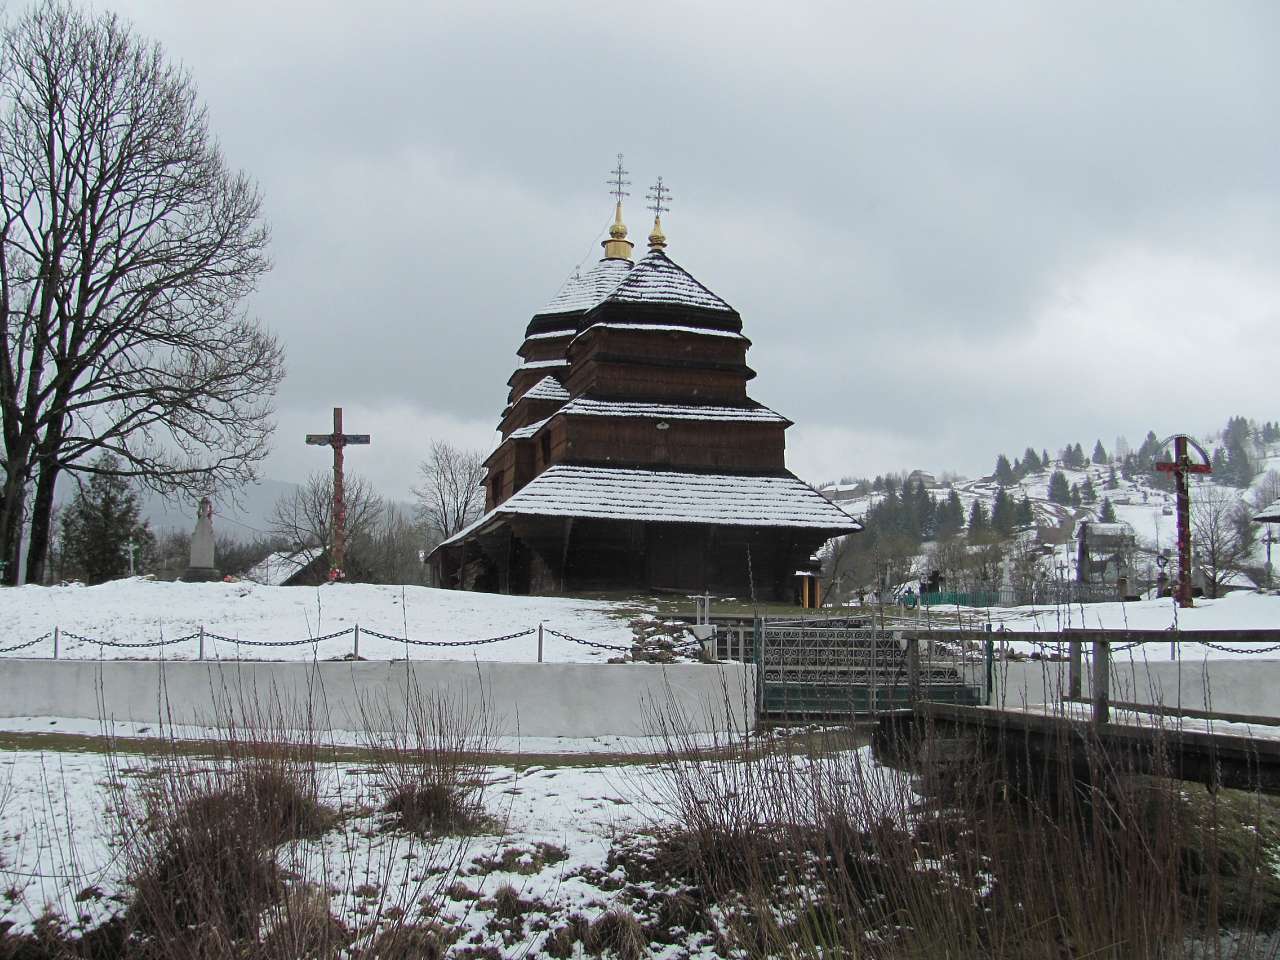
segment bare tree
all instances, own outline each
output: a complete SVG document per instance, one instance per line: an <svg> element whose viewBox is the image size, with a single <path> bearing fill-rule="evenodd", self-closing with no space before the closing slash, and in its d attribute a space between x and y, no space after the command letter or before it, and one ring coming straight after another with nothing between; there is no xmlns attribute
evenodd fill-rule
<svg viewBox="0 0 1280 960"><path fill-rule="evenodd" d="M432 441L427 457L419 466L420 484L412 490L419 503L420 514L435 539L443 541L479 518L484 506L483 485L485 475L484 456L480 451L458 448L448 441Z"/></svg>
<svg viewBox="0 0 1280 960"><path fill-rule="evenodd" d="M1264 509L1280 500L1280 471L1269 470L1260 480L1256 480L1249 496L1249 502L1256 512Z"/></svg>
<svg viewBox="0 0 1280 960"><path fill-rule="evenodd" d="M1205 576L1207 591L1211 597L1218 597L1231 574L1241 570L1250 559L1256 534L1251 521L1250 511L1242 501L1230 495L1205 491L1204 495L1192 499L1192 544L1196 562Z"/></svg>
<svg viewBox="0 0 1280 960"><path fill-rule="evenodd" d="M163 492L200 493L252 479L274 426L271 400L283 375L282 347L239 307L268 267L258 190L243 174L227 169L187 72L167 62L160 47L137 37L117 16L74 8L61 0L44 0L5 30L0 50L0 417L4 442L0 499L0 560L8 561L4 578L15 583L23 516L34 483L27 579L42 582L56 480L64 472L94 474L97 455L106 450L119 460L114 472Z"/></svg>
<svg viewBox="0 0 1280 960"><path fill-rule="evenodd" d="M333 542L332 510L333 502L333 479L331 471L318 471L292 493L281 497L275 504L271 521L272 534L300 547L308 546L321 548L327 558ZM362 545L367 545L383 514L384 504L368 482L361 477L348 475L343 483L347 510L346 531L348 546L348 564L354 571L362 562L361 553Z"/></svg>

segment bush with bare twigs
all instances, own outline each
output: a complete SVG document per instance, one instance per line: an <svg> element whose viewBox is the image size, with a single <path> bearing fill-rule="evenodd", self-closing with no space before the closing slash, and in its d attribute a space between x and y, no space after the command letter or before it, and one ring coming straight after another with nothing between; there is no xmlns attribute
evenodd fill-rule
<svg viewBox="0 0 1280 960"><path fill-rule="evenodd" d="M723 948L761 957L1077 956L1135 958L1198 956L1228 929L1230 946L1223 956L1253 957L1277 923L1280 892L1273 868L1280 845L1280 807L1267 797L1224 790L1212 795L1170 779L1146 760L1088 742L1063 743L1045 759L1003 743L1004 754L969 753L927 731L915 755L932 758L929 769L888 769L835 735L801 738L730 734L710 744L677 716L661 723L668 749L658 800L674 827L616 844L611 864L655 885L645 924L652 933L660 905L674 895L690 898L700 921L723 936Z"/></svg>
<svg viewBox="0 0 1280 960"><path fill-rule="evenodd" d="M380 731L369 736L374 766L383 795L382 812L390 816L389 826L421 835L463 834L476 832L492 825L481 806L492 739L488 704L424 690L409 679L403 712L366 700L362 707L365 729Z"/></svg>

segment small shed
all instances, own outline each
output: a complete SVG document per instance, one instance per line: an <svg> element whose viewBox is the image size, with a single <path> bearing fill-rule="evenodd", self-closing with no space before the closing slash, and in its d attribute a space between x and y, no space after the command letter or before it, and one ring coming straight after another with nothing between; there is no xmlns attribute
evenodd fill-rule
<svg viewBox="0 0 1280 960"><path fill-rule="evenodd" d="M1077 577L1079 582L1120 586L1122 581L1127 584L1131 577L1132 560L1136 545L1136 536L1132 526L1124 522L1085 521L1080 524L1077 531Z"/></svg>
<svg viewBox="0 0 1280 960"><path fill-rule="evenodd" d="M281 551L270 554L247 571L243 578L265 586L311 585L324 581L324 572L322 568L323 551L315 547L308 547L293 551Z"/></svg>

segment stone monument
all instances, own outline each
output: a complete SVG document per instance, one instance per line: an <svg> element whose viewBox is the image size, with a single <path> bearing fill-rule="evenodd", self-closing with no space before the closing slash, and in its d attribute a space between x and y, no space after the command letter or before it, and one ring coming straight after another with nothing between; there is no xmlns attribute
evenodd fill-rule
<svg viewBox="0 0 1280 960"><path fill-rule="evenodd" d="M205 582L221 580L221 575L215 564L215 546L212 520L213 506L210 498L206 497L200 501L196 525L191 537L189 565L181 580L188 582Z"/></svg>

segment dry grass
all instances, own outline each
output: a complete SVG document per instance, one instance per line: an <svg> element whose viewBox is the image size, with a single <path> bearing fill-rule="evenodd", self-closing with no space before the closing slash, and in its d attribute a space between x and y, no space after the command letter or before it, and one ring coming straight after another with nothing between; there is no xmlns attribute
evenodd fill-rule
<svg viewBox="0 0 1280 960"><path fill-rule="evenodd" d="M407 689L403 714L367 699L362 706L364 728L370 731L368 747L383 795L381 810L390 816L389 826L422 835L469 834L497 826L483 812L482 801L492 741L489 704L427 692L412 682Z"/></svg>
<svg viewBox="0 0 1280 960"><path fill-rule="evenodd" d="M737 732L708 747L700 762L686 759L706 738L695 737L685 719L669 715L658 720L669 749L659 796L668 819L679 825L616 845L609 866L625 866L629 880L654 883L645 926L659 933L662 907L677 896L691 899L680 916L682 927L719 929L729 949L760 957L1009 957L1173 958L1196 955L1209 943L1217 951L1220 928L1235 931L1224 957L1254 957L1280 918L1280 885L1275 876L1280 820L1270 799L1227 790L1210 795L1200 787L1149 774L1138 758L1104 750L1095 743L1063 743L1048 761L1004 745L1006 751L967 753L927 732L915 755L934 758L928 769L890 770L875 763L870 751L810 740L807 752L798 755L775 740Z"/></svg>

